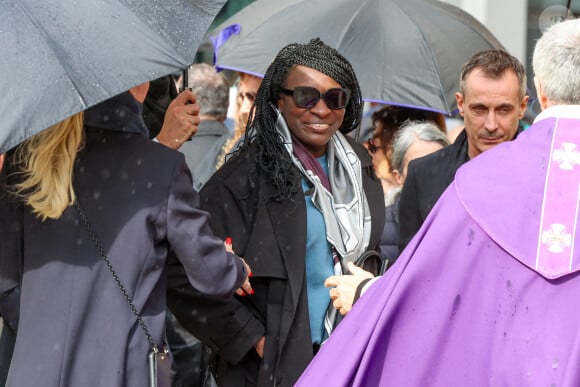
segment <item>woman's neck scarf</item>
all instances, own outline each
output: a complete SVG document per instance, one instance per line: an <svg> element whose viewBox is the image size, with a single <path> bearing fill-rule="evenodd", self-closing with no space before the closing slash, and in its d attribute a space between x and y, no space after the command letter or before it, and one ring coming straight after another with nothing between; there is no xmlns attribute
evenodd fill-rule
<svg viewBox="0 0 580 387"><path fill-rule="evenodd" d="M332 248L335 275L341 275L347 272L346 263L353 262L366 251L369 243L371 230L371 220L370 209L367 201L362 182L362 170L360 160L345 137L338 131L332 136L327 146L326 152L329 172L327 177L318 161L290 131L280 112L276 109L278 116L276 126L283 140L284 145L294 164L313 187L313 192L310 198L317 209L322 213L326 228L326 237ZM340 315L330 301L324 321L325 334L324 339L328 337L341 319Z"/></svg>
<svg viewBox="0 0 580 387"><path fill-rule="evenodd" d="M327 178L315 157L293 138L282 115L278 111L277 129L283 139L285 147L294 164L311 184L313 188L312 200L316 208L320 210L324 218L328 242L332 245L342 260L345 268L347 262L354 262L367 248L370 239L371 223L370 211L363 187L361 162L345 137L338 130L331 138L327 147L327 156L329 173Z"/></svg>

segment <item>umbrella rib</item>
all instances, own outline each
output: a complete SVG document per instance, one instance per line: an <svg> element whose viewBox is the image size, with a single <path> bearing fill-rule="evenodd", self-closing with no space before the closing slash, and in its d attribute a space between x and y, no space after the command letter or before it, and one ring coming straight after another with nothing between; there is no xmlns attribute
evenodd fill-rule
<svg viewBox="0 0 580 387"><path fill-rule="evenodd" d="M86 2L75 0L18 0L4 2L0 16L0 23L4 38L0 44L5 54L0 62L4 74L0 79L6 100L14 102L1 110L4 122L0 134L0 153L7 151L19 143L68 117L138 85L185 68L195 59L196 50L207 28L226 0L94 0ZM22 87L23 81L31 87Z"/></svg>
<svg viewBox="0 0 580 387"><path fill-rule="evenodd" d="M441 75L442 76L440 67L437 62L432 59L436 57L435 56L430 44L425 44L431 56L429 56L432 60L432 65L434 69L436 69L439 88L443 91L441 94L443 98L445 108L448 108L449 104L441 79ZM401 11L405 16L411 20L414 20L410 16L397 2L393 2ZM420 28L417 29L423 40L423 41L427 42L426 36Z"/></svg>
<svg viewBox="0 0 580 387"><path fill-rule="evenodd" d="M50 50L56 60L64 69L63 61L59 55L55 55L57 51L65 52L65 50L54 50L60 47L55 39L47 39L50 35L47 30L40 25L32 15L29 9L22 3L18 2L17 4L21 9L24 15L26 15L31 23L40 33L39 35L43 38ZM70 75L66 73L67 77L72 85L76 91L79 91L79 88ZM87 106L87 102L79 92L78 94L82 102L85 107Z"/></svg>

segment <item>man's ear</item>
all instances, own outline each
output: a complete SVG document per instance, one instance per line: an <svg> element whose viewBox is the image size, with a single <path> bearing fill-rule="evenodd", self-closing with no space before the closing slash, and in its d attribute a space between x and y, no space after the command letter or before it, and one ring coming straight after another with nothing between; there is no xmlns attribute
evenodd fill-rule
<svg viewBox="0 0 580 387"><path fill-rule="evenodd" d="M405 177L397 170L395 169L391 172L395 180L399 186L402 186L404 183Z"/></svg>
<svg viewBox="0 0 580 387"><path fill-rule="evenodd" d="M542 110L546 109L548 106L548 98L546 97L543 85L540 80L536 77L534 77L534 82L537 94L538 101Z"/></svg>
<svg viewBox="0 0 580 387"><path fill-rule="evenodd" d="M464 109L463 107L464 103L464 99L462 94L458 92L456 92L455 96L456 98L458 109L461 116L464 116Z"/></svg>
<svg viewBox="0 0 580 387"><path fill-rule="evenodd" d="M529 96L527 94L522 100L520 107L520 110L519 119L521 119L524 117L529 100Z"/></svg>
<svg viewBox="0 0 580 387"><path fill-rule="evenodd" d="M144 82L146 83L141 84L130 89L129 90L130 93L138 102L143 103L147 95L150 86L149 82Z"/></svg>

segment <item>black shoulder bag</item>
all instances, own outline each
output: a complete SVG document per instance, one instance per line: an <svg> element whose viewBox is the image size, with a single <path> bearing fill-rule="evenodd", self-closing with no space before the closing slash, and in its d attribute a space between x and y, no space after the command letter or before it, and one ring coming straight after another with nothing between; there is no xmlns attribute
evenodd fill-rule
<svg viewBox="0 0 580 387"><path fill-rule="evenodd" d="M389 264L389 260L382 257L378 251L372 250L368 250L355 260L354 264L371 273L376 277L382 275L387 269ZM344 272L345 273L349 272L346 269Z"/></svg>
<svg viewBox="0 0 580 387"><path fill-rule="evenodd" d="M171 387L171 364L167 342L163 341L161 348L157 346L147 327L136 308L131 298L122 284L117 274L114 270L110 261L107 257L96 235L88 222L85 212L81 208L78 202L76 204L76 210L79 216L85 225L91 239L94 243L100 255L103 259L126 300L132 312L136 317L138 322L144 333L150 345L151 349L148 356L150 387Z"/></svg>

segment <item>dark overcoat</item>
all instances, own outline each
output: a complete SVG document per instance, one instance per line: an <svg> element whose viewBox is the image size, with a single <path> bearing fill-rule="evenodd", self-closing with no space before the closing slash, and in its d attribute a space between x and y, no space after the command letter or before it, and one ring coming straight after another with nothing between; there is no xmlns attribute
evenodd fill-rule
<svg viewBox="0 0 580 387"><path fill-rule="evenodd" d="M250 148L243 151L214 174L201 191L201 206L212 214L211 225L215 233L222 238L232 237L235 252L246 259L253 271L251 280L255 294L224 302L196 297L180 278L178 267L171 270L168 302L174 313L193 334L207 342L217 355L218 383L225 386L292 386L313 357L313 349L310 332L305 267L306 245L306 212L305 195L301 190L285 201L270 200L274 190L270 183L261 173L255 180L248 178L257 168L254 149ZM381 234L384 223L384 200L381 186L374 174L372 164L366 150L357 143L351 142L362 163L363 185L372 215L372 227L369 248L378 249ZM253 346L264 335L265 339L264 357L261 361Z"/></svg>
<svg viewBox="0 0 580 387"><path fill-rule="evenodd" d="M399 253L402 251L419 229L436 202L453 180L460 166L469 161L467 135L464 128L458 136L454 143L429 155L411 161L408 166L407 175L401 193L399 207Z"/></svg>
<svg viewBox="0 0 580 387"><path fill-rule="evenodd" d="M385 207L385 223L381 238L380 246L381 248L381 254L384 259L388 260L388 267L392 266L398 257L399 223L399 207L400 195L397 195L393 203Z"/></svg>
<svg viewBox="0 0 580 387"><path fill-rule="evenodd" d="M216 166L224 144L231 137L231 133L222 121L204 119L200 123L197 131L191 140L185 142L179 150L185 155L187 164L192 172L194 182L194 186L198 191L216 170Z"/></svg>
<svg viewBox="0 0 580 387"><path fill-rule="evenodd" d="M136 318L92 241L74 206L69 207L60 218L42 221L25 205L8 194L11 178L11 163L9 159L0 183L0 232L0 313L18 330L7 386L62 386L143 387L149 384L147 357L150 345ZM198 194L192 187L192 180L183 155L146 138L139 105L127 92L108 108L98 105L86 113L86 141L74 164L74 189L92 227L119 278L143 319L155 343L161 345L164 335L165 313L165 263L170 245L184 265L189 280L198 290L227 298L245 279L245 272L238 258L225 252L222 242L211 233L207 214L197 208ZM8 303L19 287L21 291L15 302Z"/></svg>

